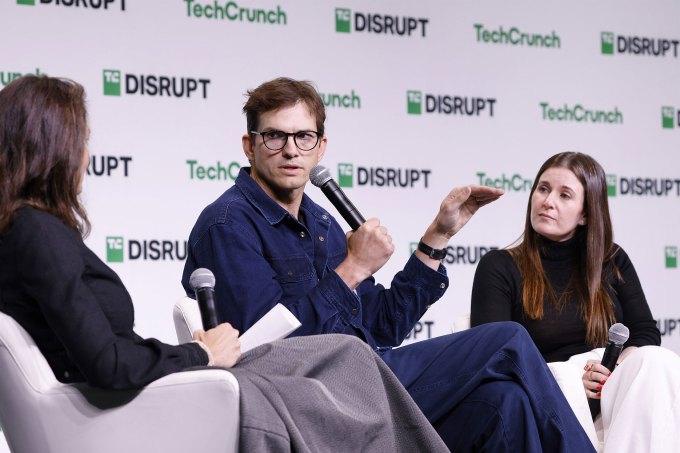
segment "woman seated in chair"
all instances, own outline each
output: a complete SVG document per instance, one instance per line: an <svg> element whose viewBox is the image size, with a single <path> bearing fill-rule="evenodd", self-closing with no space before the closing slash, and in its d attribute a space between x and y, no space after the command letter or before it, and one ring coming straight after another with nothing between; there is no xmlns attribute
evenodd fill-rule
<svg viewBox="0 0 680 453"><path fill-rule="evenodd" d="M631 260L621 247L614 243L608 205L606 175L601 166L590 156L575 152L563 152L549 158L540 168L530 194L522 243L514 247L490 252L480 260L473 283L471 310L471 326L497 321L514 320L524 325L547 362L565 361L574 355L584 368L582 384L594 413L601 409L605 452L680 452L680 358L674 353L660 347L660 333L652 316ZM607 344L609 327L618 321L630 328L630 336L614 370L605 368L600 362L603 350L588 352Z"/></svg>
<svg viewBox="0 0 680 453"><path fill-rule="evenodd" d="M137 389L165 375L196 366L213 365L232 369L239 382L259 373L266 375L266 385L276 387L278 382L297 378L295 389L304 395L287 408L294 420L287 419L288 434L275 432L265 441L268 426L257 426L256 419L249 420L257 430L241 431L241 449L253 451L266 444L268 450L309 449L314 451L335 450L339 444L347 451L448 451L439 437L402 386L367 345L354 337L336 335L287 339L254 349L241 359L238 332L226 323L206 332L196 331L193 342L176 346L141 337L133 331L134 317L132 300L118 276L85 245L82 238L88 233L89 222L79 197L89 158L87 143L89 134L84 89L73 81L43 76L25 76L10 82L0 93L0 310L12 317L31 335L61 382L83 382L106 389ZM318 363L307 363L311 355L321 352L328 359ZM248 395L241 393L242 410L248 410ZM285 402L288 395L277 396Z"/></svg>

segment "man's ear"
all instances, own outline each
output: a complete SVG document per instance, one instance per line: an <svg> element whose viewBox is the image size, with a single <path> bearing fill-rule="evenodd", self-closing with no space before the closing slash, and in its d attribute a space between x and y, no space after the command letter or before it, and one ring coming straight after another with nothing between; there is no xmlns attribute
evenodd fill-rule
<svg viewBox="0 0 680 453"><path fill-rule="evenodd" d="M244 153L246 156L248 161L252 164L254 160L254 155L253 142L252 142L249 134L244 134L242 137L242 145Z"/></svg>
<svg viewBox="0 0 680 453"><path fill-rule="evenodd" d="M323 135L320 139L319 145L319 151L317 155L317 164L322 160L325 154L326 150L327 142L327 137Z"/></svg>

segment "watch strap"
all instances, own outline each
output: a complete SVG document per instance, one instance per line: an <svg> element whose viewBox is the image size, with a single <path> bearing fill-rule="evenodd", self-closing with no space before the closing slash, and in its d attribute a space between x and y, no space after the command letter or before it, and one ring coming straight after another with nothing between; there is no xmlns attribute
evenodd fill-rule
<svg viewBox="0 0 680 453"><path fill-rule="evenodd" d="M447 253L447 248L441 249L435 249L431 247L424 243L422 239L418 243L417 249L427 255L429 258L442 261L446 257Z"/></svg>

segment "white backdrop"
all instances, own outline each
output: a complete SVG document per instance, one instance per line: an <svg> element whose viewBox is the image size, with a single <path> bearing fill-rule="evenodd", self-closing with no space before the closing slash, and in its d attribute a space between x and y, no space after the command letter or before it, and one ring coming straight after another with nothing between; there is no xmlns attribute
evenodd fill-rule
<svg viewBox="0 0 680 453"><path fill-rule="evenodd" d="M0 88L18 75L37 72L72 78L86 86L90 110L92 160L85 188L85 201L94 227L86 243L118 272L134 298L138 333L175 343L170 308L183 291L179 283L188 234L201 209L232 185L238 167L246 163L239 144L246 124L241 112L245 91L279 75L314 81L327 100L329 150L323 163L340 179L349 177L354 184L344 190L366 217L379 217L391 230L397 251L377 277L385 284L402 265L435 213L443 196L454 186L479 182L504 185L508 193L498 202L480 212L451 243L457 258L446 263L453 284L442 300L428 312L408 342L448 333L454 318L468 311L472 277L481 252L512 243L521 233L530 182L544 159L561 150L578 150L595 156L611 177L615 193L610 199L617 240L633 258L666 346L680 353L679 271L677 261L680 185L680 68L678 56L680 5L677 1L598 1L547 2L529 1L344 1L72 0L3 0L0 4ZM362 184L362 176L369 171L399 170L424 176L408 187ZM450 103L483 99L484 109L471 114L428 112L427 96L448 96ZM563 109L576 113L604 111L612 122L579 121ZM165 256L138 254L143 243L169 247ZM181 97L153 90L163 77ZM309 186L308 194L334 212L317 189ZM628 182L635 180L652 190L631 193ZM421 97L420 114L410 113L419 108L408 103ZM670 189L656 193L653 188L667 183ZM405 25L415 25L410 34L403 32ZM140 79L144 78L146 93L141 94ZM197 88L187 96L187 86Z"/></svg>
<svg viewBox="0 0 680 453"><path fill-rule="evenodd" d="M679 60L680 4L676 1L535 2L531 1L343 1L73 0L3 0L0 4L0 88L17 75L36 72L72 78L86 86L90 111L92 160L84 197L94 228L86 243L118 272L134 298L138 333L175 343L170 308L183 291L179 283L188 234L201 209L232 185L238 166L247 164L239 144L246 125L241 111L245 91L279 75L314 81L327 100L329 150L323 163L340 179L339 169L351 168L353 185L344 190L366 217L379 217L395 237L396 253L377 277L386 284L407 259L411 249L433 217L443 196L454 186L471 183L504 184L508 194L479 213L451 243L458 258L446 264L453 286L427 315L409 342L447 333L454 318L468 311L472 277L481 252L512 243L522 231L529 184L545 158L562 150L578 150L595 156L612 178L617 195L610 197L616 240L632 256L667 347L680 352L679 273L677 259L680 188ZM422 178L407 187L361 184L368 169L418 171ZM483 100L485 109L471 114L428 112L427 96ZM613 122L564 120L566 107L575 113L604 111ZM670 191L631 194L628 181L638 179L651 187L668 182ZM137 254L144 243L169 247L165 256ZM181 97L153 91L164 77ZM421 96L421 114L409 113L408 102ZM317 189L309 186L307 193L334 212ZM402 32L405 24L416 25L410 34ZM140 79L144 78L146 93L141 94ZM662 108L669 112L664 128ZM118 88L120 96L104 94ZM186 85L197 88L187 96ZM603 53L611 42L613 53Z"/></svg>

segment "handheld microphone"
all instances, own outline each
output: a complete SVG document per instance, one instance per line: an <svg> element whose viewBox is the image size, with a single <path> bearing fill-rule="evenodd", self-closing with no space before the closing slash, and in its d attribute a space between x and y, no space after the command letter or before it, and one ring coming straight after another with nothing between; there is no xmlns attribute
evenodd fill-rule
<svg viewBox="0 0 680 453"><path fill-rule="evenodd" d="M218 321L215 304L215 294L214 292L215 278L212 272L205 268L197 268L192 273L189 280L189 284L194 291L199 307L203 328L206 331L215 327L218 325Z"/></svg>
<svg viewBox="0 0 680 453"><path fill-rule="evenodd" d="M320 188L325 195L338 211L343 218L353 230L357 229L365 222L365 218L360 214L355 206L354 206L331 176L330 172L325 166L317 165L310 171L310 180L312 184Z"/></svg>
<svg viewBox="0 0 680 453"><path fill-rule="evenodd" d="M619 356L623 348L624 343L629 339L629 329L624 325L620 323L616 323L611 326L609 330L608 341L601 363L605 367L611 372L615 367Z"/></svg>

